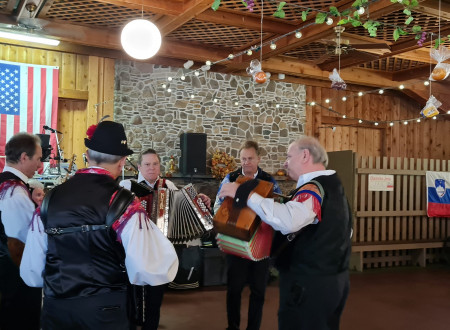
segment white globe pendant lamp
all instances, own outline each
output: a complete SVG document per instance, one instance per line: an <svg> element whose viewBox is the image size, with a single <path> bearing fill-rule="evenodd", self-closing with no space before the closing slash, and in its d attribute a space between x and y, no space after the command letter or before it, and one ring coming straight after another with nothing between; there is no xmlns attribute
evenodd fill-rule
<svg viewBox="0 0 450 330"><path fill-rule="evenodd" d="M126 24L121 33L121 43L123 48L127 54L136 59L144 60L150 58L156 54L160 48L161 44L161 34L157 27L150 21L142 19L136 19Z"/></svg>

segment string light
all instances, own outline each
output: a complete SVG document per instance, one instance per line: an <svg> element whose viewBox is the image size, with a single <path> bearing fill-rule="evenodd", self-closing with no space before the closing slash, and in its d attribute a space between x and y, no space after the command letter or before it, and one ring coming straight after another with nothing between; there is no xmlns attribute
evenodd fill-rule
<svg viewBox="0 0 450 330"><path fill-rule="evenodd" d="M427 86L431 83L429 81L425 81L424 84L426 86Z"/></svg>
<svg viewBox="0 0 450 330"><path fill-rule="evenodd" d="M408 123L408 121L404 121L404 125L407 125Z"/></svg>
<svg viewBox="0 0 450 330"><path fill-rule="evenodd" d="M363 15L365 12L364 6L363 8L361 5L357 11L359 15Z"/></svg>
<svg viewBox="0 0 450 330"><path fill-rule="evenodd" d="M384 90L382 88L380 91L379 89L379 94L383 94L384 92Z"/></svg>
<svg viewBox="0 0 450 330"><path fill-rule="evenodd" d="M167 79L168 81L172 81L174 79L172 77L168 77Z"/></svg>
<svg viewBox="0 0 450 330"><path fill-rule="evenodd" d="M416 121L418 122L416 123L420 123L421 121L421 119L419 117Z"/></svg>
<svg viewBox="0 0 450 330"><path fill-rule="evenodd" d="M328 17L326 21L327 26L328 25L332 25L334 22L332 18L330 17Z"/></svg>
<svg viewBox="0 0 450 330"><path fill-rule="evenodd" d="M377 122L375 122L374 125L377 126L380 124Z"/></svg>
<svg viewBox="0 0 450 330"><path fill-rule="evenodd" d="M295 32L295 36L298 40L299 39L302 37L302 32L298 31Z"/></svg>
<svg viewBox="0 0 450 330"><path fill-rule="evenodd" d="M437 116L433 116L432 119L435 120L437 119Z"/></svg>
<svg viewBox="0 0 450 330"><path fill-rule="evenodd" d="M196 95L192 94L190 95L191 99L195 98L195 96Z"/></svg>
<svg viewBox="0 0 450 330"><path fill-rule="evenodd" d="M358 123L362 124L360 123L363 123L363 120L359 119L358 122Z"/></svg>
<svg viewBox="0 0 450 330"><path fill-rule="evenodd" d="M168 93L171 93L172 90L169 88L167 90Z"/></svg>
<svg viewBox="0 0 450 330"><path fill-rule="evenodd" d="M403 84L399 86L399 89L402 90L406 87L404 86Z"/></svg>
<svg viewBox="0 0 450 330"><path fill-rule="evenodd" d="M250 48L247 52L247 55L250 56L254 53L252 51Z"/></svg>
<svg viewBox="0 0 450 330"><path fill-rule="evenodd" d="M183 75L179 78L183 81L184 81L186 77Z"/></svg>
<svg viewBox="0 0 450 330"><path fill-rule="evenodd" d="M394 122L390 122L390 124L389 124L391 127L394 126Z"/></svg>
<svg viewBox="0 0 450 330"><path fill-rule="evenodd" d="M211 66L212 62L209 60L208 60L204 63L208 66Z"/></svg>
<svg viewBox="0 0 450 330"><path fill-rule="evenodd" d="M238 106L239 104L239 102L237 101L233 103L235 104L233 105Z"/></svg>
<svg viewBox="0 0 450 330"><path fill-rule="evenodd" d="M194 72L195 76L199 76L200 72L199 74L199 71L196 71Z"/></svg>
<svg viewBox="0 0 450 330"><path fill-rule="evenodd" d="M343 98L342 96L342 101L344 101L344 103L347 99L348 98L344 96Z"/></svg>
<svg viewBox="0 0 450 330"><path fill-rule="evenodd" d="M330 101L329 99L326 99L325 102L326 103L328 104Z"/></svg>
<svg viewBox="0 0 450 330"><path fill-rule="evenodd" d="M364 95L363 92L358 92L358 96L363 96Z"/></svg>
<svg viewBox="0 0 450 330"><path fill-rule="evenodd" d="M228 60L229 58L230 60L234 58L234 54L229 54L228 56Z"/></svg>
<svg viewBox="0 0 450 330"><path fill-rule="evenodd" d="M270 45L270 49L275 50L277 47L275 43L273 41Z"/></svg>

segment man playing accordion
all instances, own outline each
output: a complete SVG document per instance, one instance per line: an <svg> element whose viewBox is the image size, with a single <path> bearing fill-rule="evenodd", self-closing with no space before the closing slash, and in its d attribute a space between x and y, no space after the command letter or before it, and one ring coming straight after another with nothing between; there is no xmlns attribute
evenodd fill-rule
<svg viewBox="0 0 450 330"><path fill-rule="evenodd" d="M153 220L152 213L154 212L155 198L157 198L153 192L161 188L166 188L170 190L178 190L174 183L169 180L160 177L160 158L154 149L151 148L144 151L139 155L138 162L138 168L139 172L137 181L131 180L124 180L120 182L121 186L136 193L145 209L149 217ZM142 326L143 330L156 329L158 328L160 316L160 310L166 286L166 284L158 286L132 286L129 290L144 292L138 295L144 297L145 305L142 301L140 305L144 305L144 310L137 312L132 322ZM211 201L208 196L199 193L199 196L209 209ZM145 192L145 187L148 187L148 193Z"/></svg>

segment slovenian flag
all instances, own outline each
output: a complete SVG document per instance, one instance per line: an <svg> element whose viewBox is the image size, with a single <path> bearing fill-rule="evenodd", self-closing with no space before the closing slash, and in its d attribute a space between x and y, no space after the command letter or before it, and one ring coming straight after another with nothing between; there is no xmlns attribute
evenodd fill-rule
<svg viewBox="0 0 450 330"><path fill-rule="evenodd" d="M450 217L450 172L440 172L426 171L427 197L427 213L428 217Z"/></svg>

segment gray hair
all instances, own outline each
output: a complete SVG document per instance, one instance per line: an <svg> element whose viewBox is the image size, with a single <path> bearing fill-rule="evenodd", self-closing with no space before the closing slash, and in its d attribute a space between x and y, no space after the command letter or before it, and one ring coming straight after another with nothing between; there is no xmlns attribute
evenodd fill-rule
<svg viewBox="0 0 450 330"><path fill-rule="evenodd" d="M293 142L300 150L308 149L313 158L313 162L314 164L321 163L326 167L328 166L328 157L327 153L323 147L317 139L313 137L308 136L304 136Z"/></svg>
<svg viewBox="0 0 450 330"><path fill-rule="evenodd" d="M113 155L99 152L91 149L88 149L88 151L89 159L94 162L98 164L103 163L110 164L114 164L124 157L124 156Z"/></svg>
<svg viewBox="0 0 450 330"><path fill-rule="evenodd" d="M39 188L43 190L44 190L44 184L41 182L37 180L28 180L28 185L29 183L30 188L34 189Z"/></svg>

